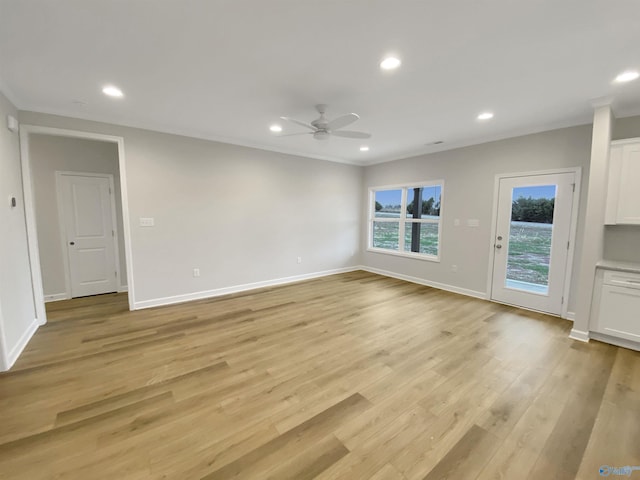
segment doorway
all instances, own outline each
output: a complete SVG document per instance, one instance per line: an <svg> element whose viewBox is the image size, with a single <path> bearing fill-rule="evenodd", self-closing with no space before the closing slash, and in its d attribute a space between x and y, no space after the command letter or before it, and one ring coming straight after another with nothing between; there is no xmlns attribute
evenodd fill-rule
<svg viewBox="0 0 640 480"><path fill-rule="evenodd" d="M122 247L120 251L124 250L125 255L121 262L120 270L126 273L126 283L124 283L125 278L120 279L128 291L129 310L135 310L135 298L132 265L131 231L130 227L126 178L124 147L124 141L123 137L49 127L29 125L21 125L20 136L21 158L28 246L30 261L34 300L36 307L36 319L40 325L46 323L45 295L43 289L43 276L38 238L38 228L36 224L36 216L34 182L34 172L32 168L31 151L33 137L41 135L74 139L90 140L107 143L115 146L119 173L115 177L120 193L117 200L122 217ZM51 224L56 226L60 223L54 220ZM60 246L59 239L56 244ZM72 169L60 169L67 171Z"/></svg>
<svg viewBox="0 0 640 480"><path fill-rule="evenodd" d="M577 180L576 172L566 172L504 177L498 179L495 228L492 241L493 257L493 266L491 282L491 300L556 315L566 313L565 299L573 250L572 239L574 235L577 203L574 199Z"/></svg>
<svg viewBox="0 0 640 480"><path fill-rule="evenodd" d="M71 172L56 172L56 183L60 217L60 228L68 275L66 280L69 282L71 298L114 292L118 291L119 261L116 228L116 205L114 196L115 190L113 176L106 174L95 174Z"/></svg>

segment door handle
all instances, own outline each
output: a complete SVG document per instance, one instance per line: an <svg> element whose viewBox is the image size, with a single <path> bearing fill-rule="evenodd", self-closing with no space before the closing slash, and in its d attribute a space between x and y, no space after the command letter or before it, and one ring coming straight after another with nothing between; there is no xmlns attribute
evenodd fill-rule
<svg viewBox="0 0 640 480"><path fill-rule="evenodd" d="M73 241L69 242L69 245L73 245L72 246L76 244L74 243L76 242Z"/></svg>
<svg viewBox="0 0 640 480"><path fill-rule="evenodd" d="M502 245L500 244L496 244L495 247L497 249L501 249L502 247Z"/></svg>

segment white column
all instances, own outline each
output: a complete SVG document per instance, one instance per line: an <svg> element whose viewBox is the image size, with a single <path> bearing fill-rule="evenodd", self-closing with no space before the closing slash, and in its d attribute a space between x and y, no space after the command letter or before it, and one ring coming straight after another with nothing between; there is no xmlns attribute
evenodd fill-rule
<svg viewBox="0 0 640 480"><path fill-rule="evenodd" d="M592 298L595 276L596 263L602 259L604 239L604 224L607 188L609 153L614 119L612 114L611 105L596 106L594 113L592 142L584 232L582 251L578 266L579 270L576 315L573 328L569 337L579 340L588 341Z"/></svg>

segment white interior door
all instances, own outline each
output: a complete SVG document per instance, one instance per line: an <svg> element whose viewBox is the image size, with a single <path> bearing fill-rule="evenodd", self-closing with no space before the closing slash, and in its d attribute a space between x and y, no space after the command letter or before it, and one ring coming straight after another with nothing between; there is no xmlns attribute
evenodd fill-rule
<svg viewBox="0 0 640 480"><path fill-rule="evenodd" d="M110 180L109 176L86 176L62 173L59 177L59 188L61 189L62 213L71 284L71 297L78 297L113 292L117 291L117 272L115 248L115 234L113 225Z"/></svg>
<svg viewBox="0 0 640 480"><path fill-rule="evenodd" d="M561 173L518 177L502 178L499 182L497 223L493 241L495 254L494 259L491 298L497 301L557 315L561 315L568 256L575 181L575 173Z"/></svg>

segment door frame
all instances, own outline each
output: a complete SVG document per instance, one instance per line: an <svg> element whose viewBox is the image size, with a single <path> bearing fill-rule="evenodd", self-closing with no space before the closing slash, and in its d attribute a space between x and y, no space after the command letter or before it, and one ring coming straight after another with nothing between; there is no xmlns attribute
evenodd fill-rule
<svg viewBox="0 0 640 480"><path fill-rule="evenodd" d="M124 234L125 260L127 271L127 281L129 310L134 310L135 298L131 235L131 231L126 174L126 166L124 144L124 137L89 132L32 125L20 125L20 153L21 161L28 248L30 262L31 278L36 315L36 319L40 325L44 325L47 321L44 297L35 212L35 204L29 147L30 135L37 134L102 141L116 144L118 153L120 184L120 188Z"/></svg>
<svg viewBox="0 0 640 480"><path fill-rule="evenodd" d="M575 188L573 194L573 199L571 217L569 248L563 284L563 294L564 300L562 304L561 318L574 320L575 312L568 312L569 294L573 269L579 207L579 203L581 188L581 179L582 167L574 167L572 168L565 168L523 172L503 173L495 175L492 210L491 235L489 243L489 259L486 289L488 299L497 303L502 303L492 299L492 290L494 270L495 256L494 240L497 233L497 226L500 180L507 178L526 177L531 176L570 173L575 174ZM527 309L528 308L519 306L519 308Z"/></svg>
<svg viewBox="0 0 640 480"><path fill-rule="evenodd" d="M101 178L107 178L109 182L110 191L114 193L109 195L111 207L112 225L114 233L113 237L115 261L115 269L117 277L117 288L119 293L125 291L122 282L120 267L120 258L118 242L119 231L116 213L115 190L114 178L112 174L100 173L90 173L70 171L55 171L56 193L58 210L59 214L58 217L60 232L60 238L62 247L65 278L65 294L67 299L72 298L70 262L67 244L66 228L64 216L64 206L62 190L62 176L75 176Z"/></svg>

